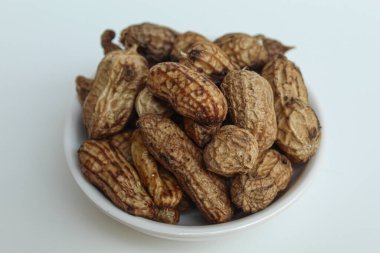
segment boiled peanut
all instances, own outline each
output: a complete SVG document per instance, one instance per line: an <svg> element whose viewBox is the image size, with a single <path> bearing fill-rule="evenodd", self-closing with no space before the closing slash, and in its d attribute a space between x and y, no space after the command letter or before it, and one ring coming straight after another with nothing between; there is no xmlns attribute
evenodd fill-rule
<svg viewBox="0 0 380 253"><path fill-rule="evenodd" d="M148 114L141 117L137 123L142 132L143 139L146 146L150 152L163 166L174 174L183 190L187 193L206 218L211 222L216 223L225 222L231 219L233 212L230 201L226 192L222 191L221 187L211 178L209 173L204 168L201 151L191 142L182 130L178 127L169 119L159 115L153 114Z"/></svg>
<svg viewBox="0 0 380 253"><path fill-rule="evenodd" d="M210 142L213 136L217 131L220 127L220 124L219 124L215 126L205 126L201 125L190 119L186 118L184 120L184 130L187 135L200 147L204 147L208 142Z"/></svg>
<svg viewBox="0 0 380 253"><path fill-rule="evenodd" d="M119 151L111 146L107 141L88 140L82 144L78 152L80 164L84 175L89 181L100 189L117 206L123 210L133 215L145 217L151 219L155 219L157 211L157 209L153 201L146 192L141 184L138 176L133 167L130 165Z"/></svg>
<svg viewBox="0 0 380 253"><path fill-rule="evenodd" d="M153 64L164 61L169 60L171 51L172 51L177 35L176 32L166 27L155 24L149 23L144 23L140 24L134 25L128 27L121 32L120 42L125 45L126 49L134 45L138 45L138 52L145 56L151 64Z"/></svg>
<svg viewBox="0 0 380 253"><path fill-rule="evenodd" d="M77 76L76 81L75 79L76 85L76 90L79 101L82 106L84 102L93 85L94 81L93 79L84 77L85 76Z"/></svg>
<svg viewBox="0 0 380 253"><path fill-rule="evenodd" d="M104 31L101 36L101 45L103 49L105 55L110 52L114 51L121 50L121 47L116 44L112 42L115 37L116 33L112 30L108 29Z"/></svg>
<svg viewBox="0 0 380 253"><path fill-rule="evenodd" d="M152 67L149 72L147 84L150 91L156 96L170 103L174 110L185 117L190 118L199 123L205 125L215 125L222 122L225 118L227 113L227 103L225 98L222 93L215 84L201 74L178 63L166 62L164 63L160 63Z"/></svg>
<svg viewBox="0 0 380 253"><path fill-rule="evenodd" d="M281 113L277 115L278 127L277 144L280 148L292 162L299 163L304 163L312 157L319 148L321 137L321 127L317 116L312 108L300 99L292 99L286 103L284 108Z"/></svg>
<svg viewBox="0 0 380 253"><path fill-rule="evenodd" d="M239 66L233 64L223 50L219 48L216 44L210 42L204 41L195 43L189 47L187 51L183 52L183 57L178 61L182 64L208 76L215 84L220 84L226 74L230 71L239 69Z"/></svg>
<svg viewBox="0 0 380 253"><path fill-rule="evenodd" d="M223 81L221 88L227 99L229 107L229 113L235 125L250 130L257 140L260 152L270 148L276 139L277 129L276 117L274 109L273 94L271 87L267 81L255 72L246 70L230 71Z"/></svg>
<svg viewBox="0 0 380 253"><path fill-rule="evenodd" d="M138 115L138 116L142 116L142 115L151 113L167 115L171 115L173 112L169 105L165 102L153 96L152 92L146 87L145 88L141 90L136 98L135 104L135 108Z"/></svg>
<svg viewBox="0 0 380 253"><path fill-rule="evenodd" d="M292 99L299 99L308 104L308 93L301 73L297 66L292 62L288 60L285 56L277 56L276 58L265 66L262 72L262 76L267 79L273 89L275 106L276 114L279 114L284 106L288 102Z"/></svg>
<svg viewBox="0 0 380 253"><path fill-rule="evenodd" d="M203 156L207 169L217 174L228 177L232 176L236 174L247 173L252 170L259 152L257 141L250 131L238 127L233 125L226 125L221 128L213 138L211 142L205 147Z"/></svg>
<svg viewBox="0 0 380 253"><path fill-rule="evenodd" d="M207 38L200 34L194 32L188 31L177 36L177 37L174 44L173 49L171 53L171 58L173 61L177 61L183 57L183 55L182 54L187 52L190 47L196 42L209 41Z"/></svg>
<svg viewBox="0 0 380 253"><path fill-rule="evenodd" d="M143 142L140 130L136 130L133 134L132 138L131 149L132 156L135 167L138 173L143 186L147 189L154 201L157 206L174 207L178 205L182 198L182 192L174 178L169 175L163 171L159 173L157 164L153 157L149 153ZM169 183L169 188L166 182L167 180Z"/></svg>
<svg viewBox="0 0 380 253"><path fill-rule="evenodd" d="M83 106L83 116L85 125L90 138L97 138L106 137L116 133L123 129L132 113L134 105L135 98L145 81L148 71L147 64L144 58L137 53L135 46L127 51L112 51L105 56L99 65L93 86L88 95Z"/></svg>

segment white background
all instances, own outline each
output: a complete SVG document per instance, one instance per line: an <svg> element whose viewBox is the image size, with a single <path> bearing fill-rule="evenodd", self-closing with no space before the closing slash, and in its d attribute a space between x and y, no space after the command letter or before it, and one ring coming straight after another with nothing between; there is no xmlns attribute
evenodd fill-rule
<svg viewBox="0 0 380 253"><path fill-rule="evenodd" d="M380 140L379 136L380 124L380 83L379 79L380 67L380 7L377 1L258 1L99 1L2 1L0 5L0 151L1 162L0 189L0 252L214 252L379 252L380 226ZM264 223L225 239L198 243L186 243L161 240L138 233L104 215L91 204L75 183L67 168L63 152L62 138L65 113L75 95L74 80L77 74L92 75L102 55L98 36L106 27L119 31L126 26L143 21L151 21L171 26L179 31L195 30L213 37L232 31L267 34L297 47L289 55L301 68L310 90L318 100L323 118L324 149L322 160L312 183L304 195L284 212Z"/></svg>

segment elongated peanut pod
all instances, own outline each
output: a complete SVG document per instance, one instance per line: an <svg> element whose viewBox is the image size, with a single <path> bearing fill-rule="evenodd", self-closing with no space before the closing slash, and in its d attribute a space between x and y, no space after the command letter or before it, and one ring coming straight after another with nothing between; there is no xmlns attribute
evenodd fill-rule
<svg viewBox="0 0 380 253"><path fill-rule="evenodd" d="M116 206L133 215L145 217L154 220L157 214L157 209L153 201L143 187L137 174L134 169L126 160L121 153L106 141L94 140L88 140L82 144L78 152L81 168L83 173L88 180L102 191Z"/></svg>
<svg viewBox="0 0 380 253"><path fill-rule="evenodd" d="M168 170L172 172L177 179L180 185L190 197L203 214L210 222L219 223L228 221L232 218L233 210L227 192L223 191L222 186L205 170L202 158L202 153L200 149L196 147L180 128L171 120L162 116L152 114L148 114L141 117L138 122L138 125L141 130L144 142L150 153Z"/></svg>
<svg viewBox="0 0 380 253"><path fill-rule="evenodd" d="M160 206L169 207L174 207L178 205L182 198L182 192L177 183L176 184L176 180L163 170L159 171L157 163L154 159L149 153L143 142L140 130L136 130L133 134L132 138L131 147L131 151L134 164L143 185L151 195L156 205Z"/></svg>

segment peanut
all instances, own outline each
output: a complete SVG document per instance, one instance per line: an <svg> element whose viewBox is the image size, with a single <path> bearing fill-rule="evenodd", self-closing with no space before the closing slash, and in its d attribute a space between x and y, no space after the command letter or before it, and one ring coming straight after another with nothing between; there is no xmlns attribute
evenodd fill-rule
<svg viewBox="0 0 380 253"><path fill-rule="evenodd" d="M274 150L267 150L262 156L255 169L256 172L237 176L233 179L231 187L231 198L234 204L245 212L248 213L258 212L266 207L274 200L278 193L286 188L291 178L292 172L292 168L288 159Z"/></svg>
<svg viewBox="0 0 380 253"><path fill-rule="evenodd" d="M173 112L169 105L165 102L153 96L152 92L146 87L145 88L141 90L136 98L135 104L135 108L138 115L139 116L150 113L159 114L170 116Z"/></svg>
<svg viewBox="0 0 380 253"><path fill-rule="evenodd" d="M269 58L269 59L273 59L276 55L281 54L279 55L284 55L285 53L294 48L291 46L287 46L283 44L280 41L270 38L260 34L253 36L262 39L264 43L264 46L268 54Z"/></svg>
<svg viewBox="0 0 380 253"><path fill-rule="evenodd" d="M125 45L126 49L136 44L138 45L138 52L145 56L150 63L153 64L164 61L169 60L171 51L172 51L177 35L176 32L166 27L150 23L144 23L140 24L134 25L128 27L121 32L120 42Z"/></svg>
<svg viewBox="0 0 380 253"><path fill-rule="evenodd" d="M176 224L179 222L180 214L179 210L172 208L163 207L158 209L156 220L165 223L172 224Z"/></svg>
<svg viewBox="0 0 380 253"><path fill-rule="evenodd" d="M103 49L105 55L110 52L120 50L122 50L121 47L116 44L112 42L115 37L115 32L112 30L108 29L103 32L101 36L101 45Z"/></svg>
<svg viewBox="0 0 380 253"><path fill-rule="evenodd" d="M283 55L289 50L293 48L293 47L283 45L282 43L278 41L264 36L260 34L253 36L243 33L230 33L225 35L224 35L214 41L221 49L225 51L228 56L230 57L231 61L239 65L241 68L248 67L254 70L261 70L262 67L277 55L279 54Z"/></svg>
<svg viewBox="0 0 380 253"><path fill-rule="evenodd" d="M135 98L145 81L148 71L147 64L144 58L137 53L135 46L127 51L112 51L105 56L99 65L94 83L83 106L83 116L85 125L90 138L99 138L109 136L118 132L125 126L133 110Z"/></svg>
<svg viewBox="0 0 380 253"><path fill-rule="evenodd" d="M269 177L273 178L277 187L278 191L284 191L290 182L293 171L292 165L287 157L281 154L277 151L273 149L269 149L260 157L255 165L255 170L249 173L254 177L259 179Z"/></svg>
<svg viewBox="0 0 380 253"><path fill-rule="evenodd" d="M147 190L157 206L170 207L174 207L178 205L182 198L182 192L174 178L172 178L169 174L162 171L159 174L158 166L155 160L149 153L143 142L140 130L136 130L133 134L132 138L131 149L132 156L135 167L140 177L142 184ZM168 182L169 184L165 183Z"/></svg>
<svg viewBox="0 0 380 253"><path fill-rule="evenodd" d="M201 125L190 119L186 118L184 120L184 130L187 135L200 147L204 147L206 144L210 142L213 136L217 131L220 127L220 124L219 124L215 126L205 126Z"/></svg>
<svg viewBox="0 0 380 253"><path fill-rule="evenodd" d="M248 67L254 70L259 70L268 62L269 58L269 54L265 48L263 39L259 37L254 37L247 34L239 33L234 33L230 34L227 34L217 39L214 43L220 47L228 56L230 60L241 68Z"/></svg>
<svg viewBox="0 0 380 253"><path fill-rule="evenodd" d="M235 125L245 129L250 130L257 140L260 152L270 148L276 139L277 129L276 117L274 109L273 94L272 90L268 82L259 75L252 71L241 70L239 71L233 71L229 72L223 81L221 88L227 99L229 106L229 113Z"/></svg>
<svg viewBox="0 0 380 253"><path fill-rule="evenodd" d="M181 53L187 52L190 47L196 42L209 41L207 38L200 34L193 32L189 31L182 34L178 35L175 41L172 52L171 53L171 58L173 61L177 61L183 57Z"/></svg>
<svg viewBox="0 0 380 253"><path fill-rule="evenodd" d="M174 174L183 190L187 193L199 209L210 222L216 223L225 222L231 219L233 212L230 201L226 192L222 191L222 186L214 181L217 178L212 178L209 173L204 168L201 151L195 146L175 123L169 119L159 115L153 114L148 114L141 117L137 123L142 132L143 140L151 154L168 170Z"/></svg>
<svg viewBox="0 0 380 253"><path fill-rule="evenodd" d="M321 138L321 127L318 118L313 109L300 99L292 99L286 103L282 112L277 115L278 127L277 143L279 147L293 163L305 163L313 156L319 147Z"/></svg>
<svg viewBox="0 0 380 253"><path fill-rule="evenodd" d="M178 61L182 64L208 76L215 84L220 84L226 74L230 71L239 69L238 66L231 63L228 56L215 44L207 41L201 41L203 42L198 42L189 47L188 50L182 53L183 57Z"/></svg>
<svg viewBox="0 0 380 253"><path fill-rule="evenodd" d="M75 81L76 83L76 90L79 101L82 106L84 102L93 85L94 81L93 79L84 77L85 76L78 76Z"/></svg>
<svg viewBox="0 0 380 253"><path fill-rule="evenodd" d="M276 114L281 113L282 109L285 105L289 101L294 98L299 99L308 104L308 93L301 73L297 66L292 62L288 60L285 56L278 56L276 58L265 66L262 72L262 76L267 79L273 89L275 106Z"/></svg>
<svg viewBox="0 0 380 253"><path fill-rule="evenodd" d="M219 130L210 143L205 147L203 156L207 169L217 174L228 177L238 174L244 174L253 169L258 153L258 145L254 136L247 130L231 125L226 125Z"/></svg>
<svg viewBox="0 0 380 253"><path fill-rule="evenodd" d="M185 117L190 118L201 124L208 125L215 125L222 122L225 118L227 113L227 103L225 98L217 86L204 76L178 63L164 62L166 63L160 63L152 67L149 72L147 84L150 91L155 95L169 102L175 111Z"/></svg>
<svg viewBox="0 0 380 253"><path fill-rule="evenodd" d="M152 200L146 192L141 184L138 176L134 169L126 160L118 150L114 148L106 141L88 140L82 144L78 152L81 167L83 173L88 180L97 187L117 206L123 210L133 215L145 217L153 220L156 216L157 209Z"/></svg>
<svg viewBox="0 0 380 253"><path fill-rule="evenodd" d="M115 148L119 150L127 161L131 164L133 165L133 161L131 151L131 142L132 132L131 130L127 130L112 136L109 140L110 144Z"/></svg>

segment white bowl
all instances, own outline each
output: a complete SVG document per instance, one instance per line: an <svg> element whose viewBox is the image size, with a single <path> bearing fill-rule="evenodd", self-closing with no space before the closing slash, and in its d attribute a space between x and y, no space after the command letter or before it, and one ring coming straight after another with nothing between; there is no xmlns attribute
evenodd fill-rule
<svg viewBox="0 0 380 253"><path fill-rule="evenodd" d="M130 215L113 205L106 197L87 181L81 172L77 156L77 151L81 144L86 138L86 134L82 122L81 107L75 98L72 103L67 115L64 132L64 148L68 166L76 182L91 201L107 215L124 224L134 229L143 233L162 238L185 241L200 241L223 236L236 231L246 229L266 220L283 210L296 200L304 191L309 184L313 174L318 165L321 154L321 150L305 165L296 167L292 180L286 192L265 209L259 212L240 218L238 214L233 221L221 224L210 225L206 223L197 210L193 210L181 215L179 225L174 225L166 224ZM310 101L322 124L321 113L311 95Z"/></svg>

